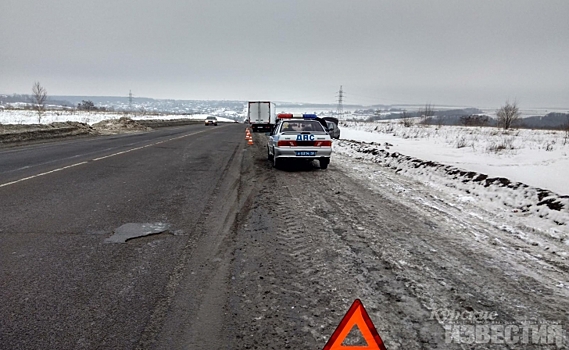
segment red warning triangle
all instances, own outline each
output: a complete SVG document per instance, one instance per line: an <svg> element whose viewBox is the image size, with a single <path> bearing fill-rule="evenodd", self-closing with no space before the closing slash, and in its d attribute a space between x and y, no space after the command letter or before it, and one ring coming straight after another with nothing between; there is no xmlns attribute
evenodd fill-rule
<svg viewBox="0 0 569 350"><path fill-rule="evenodd" d="M359 299L356 299L323 349L324 350L386 350L385 346L363 305ZM350 346L342 345L344 341L354 326L357 326L361 333L367 344L366 346Z"/></svg>

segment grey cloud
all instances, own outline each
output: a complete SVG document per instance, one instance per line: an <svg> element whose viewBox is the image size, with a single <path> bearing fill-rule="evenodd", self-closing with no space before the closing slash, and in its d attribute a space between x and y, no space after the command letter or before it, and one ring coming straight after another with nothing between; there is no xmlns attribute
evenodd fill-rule
<svg viewBox="0 0 569 350"><path fill-rule="evenodd" d="M535 1L525 0L481 1L425 0L374 0L334 1L321 0L149 1L102 0L89 2L73 0L46 1L34 0L3 0L0 6L0 93L27 93L34 81L40 80L51 94L126 95L131 88L138 96L187 99L266 99L312 102L333 102L339 85L343 85L347 93L346 101L354 103L386 103L394 102L484 105L496 105L509 96L516 96L521 105L569 107L569 70L565 61L569 54L569 2L562 0Z"/></svg>

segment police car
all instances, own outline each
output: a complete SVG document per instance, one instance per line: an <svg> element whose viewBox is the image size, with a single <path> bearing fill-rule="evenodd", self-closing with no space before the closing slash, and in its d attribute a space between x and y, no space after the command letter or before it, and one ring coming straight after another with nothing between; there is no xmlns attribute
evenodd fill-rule
<svg viewBox="0 0 569 350"><path fill-rule="evenodd" d="M298 116L291 114L277 114L277 122L269 137L267 147L268 159L272 161L274 167L278 167L284 159L298 159L311 160L318 159L320 164L320 169L326 169L330 161L330 157L332 152L332 140L325 128L326 122L318 117L314 114L305 114Z"/></svg>

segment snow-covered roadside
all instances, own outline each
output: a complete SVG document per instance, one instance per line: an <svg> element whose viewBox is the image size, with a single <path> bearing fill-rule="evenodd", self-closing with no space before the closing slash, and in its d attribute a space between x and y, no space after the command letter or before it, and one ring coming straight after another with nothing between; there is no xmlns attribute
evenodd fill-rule
<svg viewBox="0 0 569 350"><path fill-rule="evenodd" d="M384 135L354 130L343 127L343 138L350 137L377 141L372 143L339 140L334 145L334 151L338 154L360 161L366 161L356 170L368 181L381 182L381 176L377 177L377 164L394 169L393 175L408 179L412 182L419 182L433 189L431 200L444 202L449 205L467 208L477 208L472 213L486 217L490 214L498 227L523 239L527 238L527 228L540 232L551 239L559 240L569 245L569 197L521 183L512 182L504 177L490 177L467 168L443 164L435 161L431 158L422 159L402 154L397 146L386 146ZM429 206L425 199L414 196L412 187L407 187L401 191ZM427 152L430 146L426 143L420 151ZM383 139L383 144L375 143ZM515 228L523 226L522 230Z"/></svg>
<svg viewBox="0 0 569 350"><path fill-rule="evenodd" d="M486 127L432 126L418 126L406 127L396 122L379 122L375 123L349 123L347 127L342 127L342 139L370 142L382 144L389 143L389 151L399 153L427 161L432 161L454 166L464 170L484 173L491 177L504 177L514 182L519 182L532 186L549 190L562 195L569 194L569 182L566 178L569 174L569 136L563 131L519 129L505 132L500 129Z"/></svg>
<svg viewBox="0 0 569 350"><path fill-rule="evenodd" d="M130 114L111 112L83 111L61 111L49 110L42 113L41 124L49 124L55 122L65 122L69 121L85 123L91 125L106 120L119 119L126 116L134 120L139 120L160 119L164 120L179 119L186 119L203 121L210 114L199 114L189 115L169 114L161 115L136 113ZM38 124L38 116L36 112L31 110L0 110L0 124ZM233 123L234 121L230 119L221 117L217 117L219 122L229 122Z"/></svg>

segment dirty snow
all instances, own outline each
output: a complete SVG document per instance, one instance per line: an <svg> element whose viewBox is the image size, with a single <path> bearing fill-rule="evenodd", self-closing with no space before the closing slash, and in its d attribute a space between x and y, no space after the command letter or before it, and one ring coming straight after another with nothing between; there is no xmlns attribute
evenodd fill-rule
<svg viewBox="0 0 569 350"><path fill-rule="evenodd" d="M349 170L378 187L386 180L378 176L380 166L392 168L395 176L407 179L398 191L413 200L436 209L437 203L459 207L467 215L493 221L495 226L524 240L532 240L517 227L521 225L547 237L569 244L569 195L569 187L563 175L569 171L569 144L564 144L563 133L552 131L516 130L504 135L501 130L491 128L429 127L416 126L408 128L394 124L378 123L353 123L342 128L342 140L334 144L334 149L337 154L356 160L359 165ZM488 151L487 147L507 136L514 147L498 151ZM413 183L426 185L433 190L427 201L425 196L418 196L417 187ZM453 143L457 138L464 138L470 147L457 148ZM554 145L552 150L547 150L546 144Z"/></svg>

